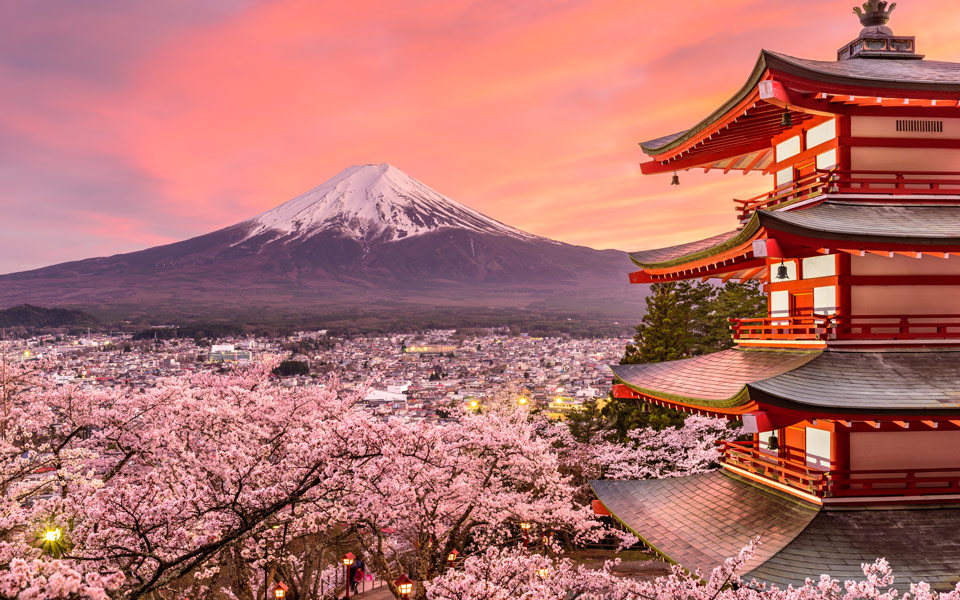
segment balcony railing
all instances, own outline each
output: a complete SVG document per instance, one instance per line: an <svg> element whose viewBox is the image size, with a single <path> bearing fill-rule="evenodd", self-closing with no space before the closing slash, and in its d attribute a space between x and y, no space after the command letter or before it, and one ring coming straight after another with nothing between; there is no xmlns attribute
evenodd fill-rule
<svg viewBox="0 0 960 600"><path fill-rule="evenodd" d="M771 208L787 202L804 200L825 194L889 194L902 196L907 195L960 195L960 171L882 171L833 169L829 170L817 170L771 191L746 200L734 199L740 223L745 224L756 210Z"/></svg>
<svg viewBox="0 0 960 600"><path fill-rule="evenodd" d="M817 340L827 343L831 341L910 340L960 340L960 315L950 314L933 315L820 315L797 317L742 319L729 319L733 339L738 343L748 345L752 342L784 342Z"/></svg>
<svg viewBox="0 0 960 600"><path fill-rule="evenodd" d="M809 466L798 460L778 457L775 453L760 450L757 442L720 442L724 464L734 467L821 498L843 498L858 497L881 498L901 496L960 494L960 468L942 468L867 470L824 470Z"/></svg>
<svg viewBox="0 0 960 600"><path fill-rule="evenodd" d="M736 342L765 341L823 340L827 334L827 329L830 323L831 317L784 317L782 318L748 318L742 319L734 318L728 319L733 338Z"/></svg>
<svg viewBox="0 0 960 600"><path fill-rule="evenodd" d="M849 340L907 340L930 339L945 340L960 339L960 315L947 314L937 315L872 315L832 316L828 317L827 332L828 339Z"/></svg>

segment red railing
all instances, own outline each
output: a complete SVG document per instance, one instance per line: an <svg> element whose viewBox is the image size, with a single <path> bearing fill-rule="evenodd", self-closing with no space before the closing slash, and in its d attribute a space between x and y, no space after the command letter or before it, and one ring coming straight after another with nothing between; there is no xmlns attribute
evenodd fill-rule
<svg viewBox="0 0 960 600"><path fill-rule="evenodd" d="M938 315L856 315L848 316L836 315L828 317L827 332L827 339L850 340L872 340L877 339L900 340L935 339L960 339L960 315L950 314Z"/></svg>
<svg viewBox="0 0 960 600"><path fill-rule="evenodd" d="M824 471L812 468L798 461L778 457L776 452L764 452L759 449L757 442L745 441L743 442L719 442L723 456L723 463L735 467L819 496L819 491L823 489L824 477Z"/></svg>
<svg viewBox="0 0 960 600"><path fill-rule="evenodd" d="M734 199L739 221L744 225L756 210L770 208L790 201L807 199L826 194L846 194L941 195L960 195L960 172L952 171L882 171L833 169L815 171L771 191L746 200Z"/></svg>
<svg viewBox="0 0 960 600"><path fill-rule="evenodd" d="M836 340L960 340L960 314L940 314L936 315L820 315L796 317L742 319L728 318L733 339L739 343L748 343L752 341L780 341L821 340L825 342Z"/></svg>
<svg viewBox="0 0 960 600"><path fill-rule="evenodd" d="M739 221L744 225L748 220L754 211L773 207L790 201L801 200L818 196L826 193L829 183L830 172L816 171L791 182L783 185L771 191L746 200L734 199Z"/></svg>
<svg viewBox="0 0 960 600"><path fill-rule="evenodd" d="M828 189L829 193L852 194L862 193L873 194L892 194L901 195L910 194L953 195L960 194L960 172L942 171L904 171L900 172L853 170L819 171L828 177L832 189Z"/></svg>
<svg viewBox="0 0 960 600"><path fill-rule="evenodd" d="M784 341L797 340L817 340L825 338L831 317L784 317L782 318L754 318L740 319L734 318L728 319L734 340L738 342L754 340L780 340Z"/></svg>
<svg viewBox="0 0 960 600"><path fill-rule="evenodd" d="M773 451L760 451L757 442L719 442L723 456L723 463L783 484L819 497L877 497L960 494L960 468L940 468L868 470L822 470L795 459L781 458Z"/></svg>

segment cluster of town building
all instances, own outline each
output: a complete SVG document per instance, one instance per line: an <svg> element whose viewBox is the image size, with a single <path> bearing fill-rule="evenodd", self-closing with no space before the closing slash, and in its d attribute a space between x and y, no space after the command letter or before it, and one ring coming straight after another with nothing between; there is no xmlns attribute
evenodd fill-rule
<svg viewBox="0 0 960 600"><path fill-rule="evenodd" d="M130 334L90 334L83 336L42 336L6 342L6 354L21 360L38 361L58 385L151 387L165 377L247 365L296 361L307 365L308 373L277 378L279 384L287 387L325 385L335 376L341 388L363 390L365 404L377 413L427 418L450 416L459 408L481 409L491 402L511 401L541 409L557 419L582 406L585 401L606 397L612 381L609 365L618 361L627 340L616 338L585 339L541 338L495 331L467 336L452 330L436 330L417 335L395 335L343 338L329 336L323 331L303 332L280 338L247 338L223 340L163 339L134 339Z"/></svg>

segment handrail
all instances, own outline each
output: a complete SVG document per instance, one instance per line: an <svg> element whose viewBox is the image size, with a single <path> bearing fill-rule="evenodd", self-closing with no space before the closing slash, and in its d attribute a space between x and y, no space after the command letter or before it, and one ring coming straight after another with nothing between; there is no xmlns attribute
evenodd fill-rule
<svg viewBox="0 0 960 600"><path fill-rule="evenodd" d="M735 341L746 340L815 340L824 339L827 333L830 322L830 317L811 316L794 316L790 317L762 318L731 318L727 320L731 323L732 336Z"/></svg>
<svg viewBox="0 0 960 600"><path fill-rule="evenodd" d="M898 468L882 469L822 470L808 465L803 462L760 451L757 441L741 442L718 442L724 457L724 464L736 467L820 497L883 497L913 495L939 495L960 493L960 467L902 469Z"/></svg>
<svg viewBox="0 0 960 600"><path fill-rule="evenodd" d="M780 340L870 340L887 339L891 340L960 339L960 314L880 315L840 315L833 314L764 318L728 318L733 339L737 341Z"/></svg>
<svg viewBox="0 0 960 600"><path fill-rule="evenodd" d="M905 195L913 194L960 195L960 171L887 171L886 170L832 169L818 169L771 191L745 200L733 199L741 224L746 223L750 215L757 210L770 208L792 200L803 200L827 193L836 194L882 194Z"/></svg>

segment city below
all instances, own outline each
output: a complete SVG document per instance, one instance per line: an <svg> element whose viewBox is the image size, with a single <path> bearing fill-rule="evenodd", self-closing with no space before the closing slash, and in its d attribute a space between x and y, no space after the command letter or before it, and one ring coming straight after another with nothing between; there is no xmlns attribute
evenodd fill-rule
<svg viewBox="0 0 960 600"><path fill-rule="evenodd" d="M493 395L508 390L515 402L542 409L549 417L560 418L586 401L607 397L613 377L608 365L618 362L628 340L615 338L583 339L533 337L503 329L480 335L466 335L453 330L431 330L422 334L360 337L332 337L322 330L296 333L290 336L207 340L150 338L149 330L134 334L110 333L79 335L46 335L5 342L9 354L40 364L45 374L59 385L79 385L86 388L153 387L162 378L221 371L232 366L278 365L288 360L297 363L301 373L280 377L279 386L325 386L334 376L343 390L361 389L365 393L363 401L376 414L432 419L454 416L458 407L480 410ZM157 328L155 332L169 333L171 328Z"/></svg>

